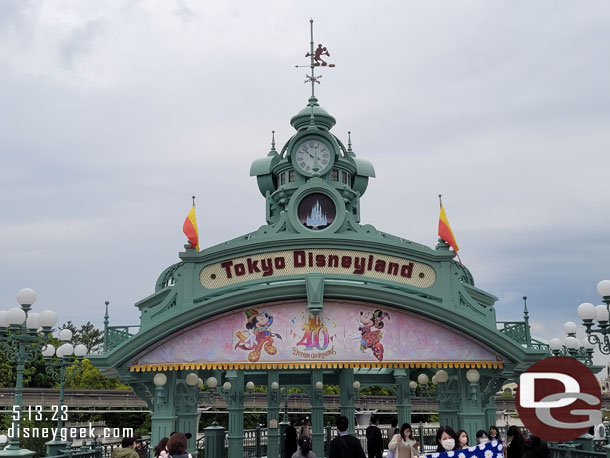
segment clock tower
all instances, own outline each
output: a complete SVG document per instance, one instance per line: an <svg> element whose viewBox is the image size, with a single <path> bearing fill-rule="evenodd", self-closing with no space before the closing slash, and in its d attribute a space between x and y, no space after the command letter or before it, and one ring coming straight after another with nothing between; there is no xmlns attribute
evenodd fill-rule
<svg viewBox="0 0 610 458"><path fill-rule="evenodd" d="M311 82L312 92L306 107L293 116L290 122L296 132L285 144L280 151L276 150L274 133L271 149L267 156L252 163L250 175L256 176L259 189L266 200L266 225L260 229L264 234L284 232L310 234L325 234L349 231L360 232L360 198L366 190L369 178L375 176L374 168L370 162L356 157L351 144L351 135L349 131L347 147L337 136L330 132L336 122L335 118L320 106L314 92L314 86L321 76L315 76L314 71L318 67L333 68L333 64L326 63L321 56L330 54L320 44L314 52L313 43L313 22L311 22L311 50L306 57L311 57L310 72L305 82Z"/></svg>

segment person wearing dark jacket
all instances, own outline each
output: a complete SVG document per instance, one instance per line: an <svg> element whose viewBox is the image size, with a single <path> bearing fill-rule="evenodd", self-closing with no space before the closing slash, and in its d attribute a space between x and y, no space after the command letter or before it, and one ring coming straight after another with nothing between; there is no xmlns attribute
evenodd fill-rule
<svg viewBox="0 0 610 458"><path fill-rule="evenodd" d="M368 458L382 458L384 448L383 444L383 440L381 431L378 426L379 424L379 420L377 416L372 416L368 427L366 431L367 445Z"/></svg>
<svg viewBox="0 0 610 458"><path fill-rule="evenodd" d="M329 447L329 458L366 458L366 457L359 440L347 433L348 425L348 420L346 416L341 416L337 419L336 424L339 434L339 435L332 440Z"/></svg>
<svg viewBox="0 0 610 458"><path fill-rule="evenodd" d="M510 426L507 432L507 440L508 444L506 458L523 458L523 450L525 439L522 433L518 427L513 425L514 426Z"/></svg>
<svg viewBox="0 0 610 458"><path fill-rule="evenodd" d="M285 432L285 457L291 457L297 450L297 431L295 427L295 422L294 418L290 420L290 423Z"/></svg>

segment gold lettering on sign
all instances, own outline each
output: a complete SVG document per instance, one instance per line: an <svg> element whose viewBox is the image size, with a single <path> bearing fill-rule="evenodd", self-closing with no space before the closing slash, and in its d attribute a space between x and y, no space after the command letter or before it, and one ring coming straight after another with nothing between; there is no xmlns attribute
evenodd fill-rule
<svg viewBox="0 0 610 458"><path fill-rule="evenodd" d="M230 259L206 266L200 271L200 281L205 288L214 289L238 283L266 278L302 275L312 272L332 275L355 276L365 277L411 285L420 288L428 288L436 282L436 272L431 265L395 256L354 250L318 249L309 250L289 250L258 254Z"/></svg>

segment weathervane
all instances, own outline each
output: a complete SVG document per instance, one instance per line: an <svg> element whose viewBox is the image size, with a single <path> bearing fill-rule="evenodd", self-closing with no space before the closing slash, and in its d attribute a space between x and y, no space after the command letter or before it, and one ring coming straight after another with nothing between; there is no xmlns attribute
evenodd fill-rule
<svg viewBox="0 0 610 458"><path fill-rule="evenodd" d="M307 66L299 65L294 66L297 68L305 68L309 67L311 70L311 74L306 76L305 83L311 82L312 90L312 97L314 97L314 87L315 83L320 84L320 79L323 75L315 76L314 72L315 67L335 67L335 64L331 64L325 61L322 56L330 56L329 50L320 43L314 51L313 26L313 19L310 19L310 33L311 37L310 46L310 51L304 57L310 57L310 65Z"/></svg>

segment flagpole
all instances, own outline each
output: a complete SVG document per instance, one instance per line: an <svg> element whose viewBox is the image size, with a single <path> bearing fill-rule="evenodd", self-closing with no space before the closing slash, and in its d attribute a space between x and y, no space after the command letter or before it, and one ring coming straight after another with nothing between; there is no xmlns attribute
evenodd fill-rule
<svg viewBox="0 0 610 458"><path fill-rule="evenodd" d="M192 199L193 207L195 207L195 196L192 196Z"/></svg>

